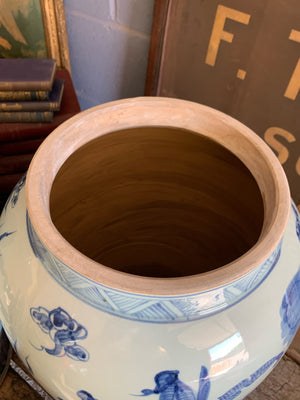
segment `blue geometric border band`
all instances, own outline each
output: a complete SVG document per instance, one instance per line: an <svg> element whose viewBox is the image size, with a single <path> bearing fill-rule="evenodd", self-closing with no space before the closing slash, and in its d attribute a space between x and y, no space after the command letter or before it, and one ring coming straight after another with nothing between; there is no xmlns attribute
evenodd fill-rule
<svg viewBox="0 0 300 400"><path fill-rule="evenodd" d="M108 287L91 280L81 275L63 263L42 244L33 227L27 212L27 228L30 244L35 255L51 276L63 287L73 295L84 302L98 309L110 314L133 320L156 323L181 322L195 320L202 318L225 309L235 304L255 290L265 279L277 263L281 253L281 242L267 260L246 276L225 286L208 291L195 294L178 296L150 296L125 292Z"/></svg>

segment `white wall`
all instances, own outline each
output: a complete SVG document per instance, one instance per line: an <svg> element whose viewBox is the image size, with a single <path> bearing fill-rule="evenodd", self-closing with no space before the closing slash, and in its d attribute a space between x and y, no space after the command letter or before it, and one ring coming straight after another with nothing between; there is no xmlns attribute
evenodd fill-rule
<svg viewBox="0 0 300 400"><path fill-rule="evenodd" d="M154 0L64 0L69 43L71 64L73 81L82 110L98 104L118 99L143 95L144 91L153 12Z"/></svg>

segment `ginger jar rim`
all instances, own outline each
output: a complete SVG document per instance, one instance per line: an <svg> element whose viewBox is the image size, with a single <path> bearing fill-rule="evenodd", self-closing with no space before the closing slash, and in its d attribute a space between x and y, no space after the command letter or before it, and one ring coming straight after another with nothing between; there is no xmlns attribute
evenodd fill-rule
<svg viewBox="0 0 300 400"><path fill-rule="evenodd" d="M289 188L286 176L276 156L263 140L250 129L230 116L204 105L180 99L153 97L141 97L111 102L91 108L76 115L59 126L46 138L34 156L28 170L25 189L27 208L31 223L43 244L62 262L78 273L98 283L111 288L127 292L145 294L153 296L173 296L205 292L231 283L248 274L265 261L276 248L283 236L288 222L291 202ZM260 189L264 205L264 220L261 234L256 244L242 256L226 265L208 272L183 277L167 278L156 278L133 275L110 268L91 259L73 247L58 231L51 220L49 202L52 185L58 171L71 154L88 142L102 135L129 128L135 128L140 126L155 126L185 129L211 138L232 152L243 162L253 175Z"/></svg>

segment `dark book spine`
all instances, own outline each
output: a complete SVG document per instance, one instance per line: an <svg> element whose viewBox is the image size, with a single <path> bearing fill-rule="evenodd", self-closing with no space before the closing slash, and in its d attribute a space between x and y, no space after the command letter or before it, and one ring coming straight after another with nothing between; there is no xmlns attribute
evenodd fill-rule
<svg viewBox="0 0 300 400"><path fill-rule="evenodd" d="M0 112L0 122L51 122L53 119L53 112L28 112L24 111L24 112L13 111L11 112Z"/></svg>
<svg viewBox="0 0 300 400"><path fill-rule="evenodd" d="M56 70L56 61L53 59L33 59L29 58L7 59L0 58L0 90L5 91L40 91L38 90L46 91L50 91L52 88L54 78Z"/></svg>
<svg viewBox="0 0 300 400"><path fill-rule="evenodd" d="M40 101L47 100L49 96L50 91L0 91L0 101L4 102L5 101Z"/></svg>

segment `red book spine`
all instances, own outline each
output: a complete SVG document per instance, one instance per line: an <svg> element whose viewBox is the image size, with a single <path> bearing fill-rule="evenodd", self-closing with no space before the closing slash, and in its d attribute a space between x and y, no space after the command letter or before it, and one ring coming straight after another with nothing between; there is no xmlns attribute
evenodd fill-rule
<svg viewBox="0 0 300 400"><path fill-rule="evenodd" d="M8 174L12 174L25 171L27 170L33 156L33 154L19 154L21 155L4 156L0 157L0 175Z"/></svg>
<svg viewBox="0 0 300 400"><path fill-rule="evenodd" d="M26 172L21 172L17 173L3 175L0 175L0 196L3 197L8 197L8 195L12 190L14 187L24 174Z"/></svg>
<svg viewBox="0 0 300 400"><path fill-rule="evenodd" d="M45 138L39 138L37 139L29 140L12 142L0 143L0 155L7 156L15 155L20 154L25 154L34 153L38 148L44 139Z"/></svg>

